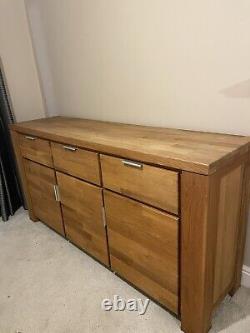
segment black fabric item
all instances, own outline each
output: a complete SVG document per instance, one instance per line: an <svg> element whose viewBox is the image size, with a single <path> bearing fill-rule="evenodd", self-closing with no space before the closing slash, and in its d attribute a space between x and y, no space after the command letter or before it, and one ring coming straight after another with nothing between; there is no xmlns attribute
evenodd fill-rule
<svg viewBox="0 0 250 333"><path fill-rule="evenodd" d="M23 200L19 182L15 163L14 154L9 131L8 126L9 124L14 122L14 118L11 110L1 70L0 68L0 215L3 221L7 221L10 215L13 215L18 208L23 204Z"/></svg>

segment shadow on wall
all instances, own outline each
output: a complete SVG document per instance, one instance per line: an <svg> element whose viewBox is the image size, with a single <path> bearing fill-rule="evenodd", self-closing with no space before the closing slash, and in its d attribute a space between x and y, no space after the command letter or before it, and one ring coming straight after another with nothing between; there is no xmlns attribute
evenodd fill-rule
<svg viewBox="0 0 250 333"><path fill-rule="evenodd" d="M241 82L228 87L220 91L225 97L232 98L250 98L250 79Z"/></svg>

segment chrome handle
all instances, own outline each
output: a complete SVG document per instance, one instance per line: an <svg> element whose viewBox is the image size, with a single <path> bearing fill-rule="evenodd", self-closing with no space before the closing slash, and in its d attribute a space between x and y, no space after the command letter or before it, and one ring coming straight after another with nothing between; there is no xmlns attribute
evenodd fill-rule
<svg viewBox="0 0 250 333"><path fill-rule="evenodd" d="M72 151L76 151L77 149L77 148L70 146L64 146L62 147L66 150Z"/></svg>
<svg viewBox="0 0 250 333"><path fill-rule="evenodd" d="M25 136L26 139L31 140L35 140L36 138L32 136Z"/></svg>
<svg viewBox="0 0 250 333"><path fill-rule="evenodd" d="M55 199L58 203L60 200L58 190L58 186L57 185L53 185L54 192L55 198Z"/></svg>
<svg viewBox="0 0 250 333"><path fill-rule="evenodd" d="M106 226L106 218L105 209L103 205L102 207L102 214L103 224L105 228Z"/></svg>
<svg viewBox="0 0 250 333"><path fill-rule="evenodd" d="M143 168L143 164L137 163L132 161L126 160L122 160L122 163L126 166L133 167L138 169L142 169Z"/></svg>

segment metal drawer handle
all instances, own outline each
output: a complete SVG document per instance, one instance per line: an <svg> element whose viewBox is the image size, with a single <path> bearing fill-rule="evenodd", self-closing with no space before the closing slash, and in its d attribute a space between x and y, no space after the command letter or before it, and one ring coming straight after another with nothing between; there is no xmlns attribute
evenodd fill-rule
<svg viewBox="0 0 250 333"><path fill-rule="evenodd" d="M76 151L77 149L77 148L70 146L64 146L62 147L66 150L72 151Z"/></svg>
<svg viewBox="0 0 250 333"><path fill-rule="evenodd" d="M143 168L143 164L137 163L132 161L126 160L122 160L122 163L126 166L132 167L136 168L141 169Z"/></svg>
<svg viewBox="0 0 250 333"><path fill-rule="evenodd" d="M25 136L26 139L31 140L35 140L36 138L32 136Z"/></svg>

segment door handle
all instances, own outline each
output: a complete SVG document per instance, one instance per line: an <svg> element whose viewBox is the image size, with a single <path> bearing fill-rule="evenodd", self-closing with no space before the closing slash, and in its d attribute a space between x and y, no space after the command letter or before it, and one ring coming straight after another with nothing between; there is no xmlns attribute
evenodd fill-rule
<svg viewBox="0 0 250 333"><path fill-rule="evenodd" d="M60 202L60 198L59 193L58 185L53 185L55 200L58 202Z"/></svg>

